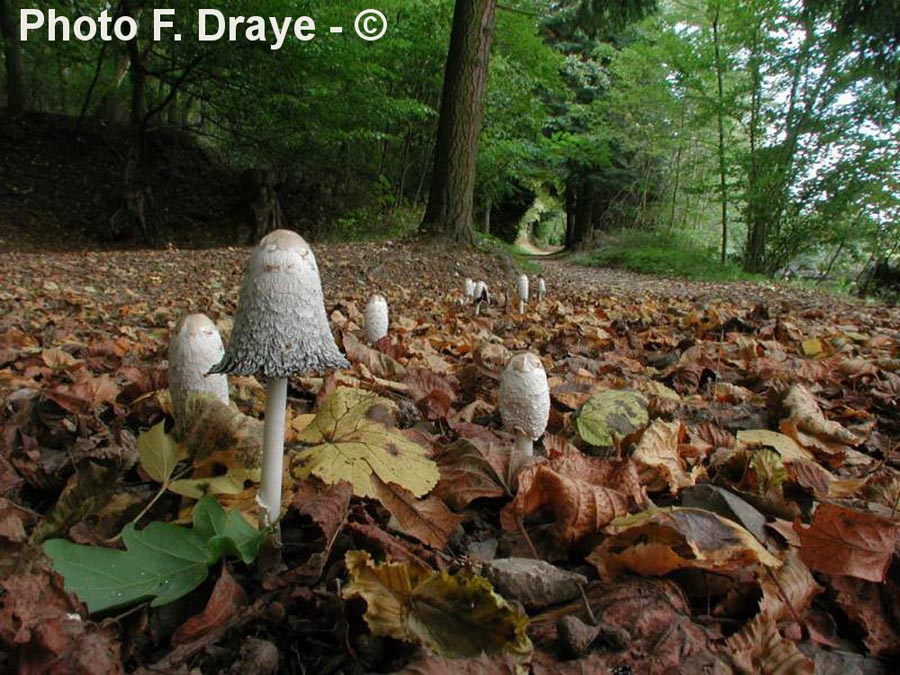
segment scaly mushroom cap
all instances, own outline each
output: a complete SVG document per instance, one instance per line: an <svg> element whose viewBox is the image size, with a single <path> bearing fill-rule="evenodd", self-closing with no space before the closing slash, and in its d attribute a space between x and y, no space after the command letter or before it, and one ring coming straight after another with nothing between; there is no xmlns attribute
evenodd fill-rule
<svg viewBox="0 0 900 675"><path fill-rule="evenodd" d="M546 283L544 277L539 277L537 281L537 288L539 296L543 297L546 293Z"/></svg>
<svg viewBox="0 0 900 675"><path fill-rule="evenodd" d="M204 314L190 314L181 318L176 325L170 340L168 356L169 362L168 379L175 419L177 433L182 433L184 426L184 410L188 394L192 392L204 392L212 394L225 404L229 403L229 396L227 376L223 374L207 375L209 369L220 361L224 353L223 343L215 324Z"/></svg>
<svg viewBox="0 0 900 675"><path fill-rule="evenodd" d="M388 334L389 324L389 313L387 301L383 296L377 294L370 297L365 310L365 322L366 338L369 343L373 344Z"/></svg>
<svg viewBox="0 0 900 675"><path fill-rule="evenodd" d="M512 357L507 364L502 376L499 392L500 413L505 428L511 432L521 431L535 441L544 433L549 419L550 403L549 385L541 360L533 353L521 353Z"/></svg>
<svg viewBox="0 0 900 675"><path fill-rule="evenodd" d="M529 300L529 279L524 273L517 278L517 292L520 300L526 304Z"/></svg>
<svg viewBox="0 0 900 675"><path fill-rule="evenodd" d="M270 378L286 378L293 374L313 371L319 373L332 368L348 367L349 363L337 348L328 323L318 268L313 251L301 236L291 230L276 230L264 237L254 249L242 280L233 333L224 357L210 372L249 375L261 373Z"/></svg>

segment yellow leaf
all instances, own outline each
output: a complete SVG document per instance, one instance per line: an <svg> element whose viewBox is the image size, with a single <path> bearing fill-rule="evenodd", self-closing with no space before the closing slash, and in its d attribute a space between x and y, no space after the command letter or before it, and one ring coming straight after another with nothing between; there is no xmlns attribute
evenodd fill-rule
<svg viewBox="0 0 900 675"><path fill-rule="evenodd" d="M418 498L426 494L439 482L440 474L437 465L430 457L429 450L411 441L392 427L396 408L392 402L367 391L342 387L337 389L326 399L313 422L297 436L297 441L311 447L291 451L291 476L302 480L313 474L330 485L344 480L352 484L356 496L377 498L378 490L372 479L374 473L383 483L394 483L408 490Z"/></svg>
<svg viewBox="0 0 900 675"><path fill-rule="evenodd" d="M737 439L739 446L752 447L771 447L787 462L803 461L813 461L815 458L813 454L801 446L792 438L783 434L767 430L742 430L737 433Z"/></svg>
<svg viewBox="0 0 900 675"><path fill-rule="evenodd" d="M179 458L179 449L173 438L165 433L164 422L160 422L148 431L139 433L137 444L141 466L150 477L157 482L164 483L169 479Z"/></svg>
<svg viewBox="0 0 900 675"><path fill-rule="evenodd" d="M801 342L801 350L806 357L813 358L820 356L823 352L823 346L820 340L814 339L811 339Z"/></svg>
<svg viewBox="0 0 900 675"><path fill-rule="evenodd" d="M418 563L385 563L376 565L366 551L348 551L345 558L351 581L342 592L345 599L359 597L367 602L366 621L373 634L425 645L440 656L451 658L468 658L505 651L521 657L528 657L534 648L526 634L528 618L512 609L484 577L436 573Z"/></svg>

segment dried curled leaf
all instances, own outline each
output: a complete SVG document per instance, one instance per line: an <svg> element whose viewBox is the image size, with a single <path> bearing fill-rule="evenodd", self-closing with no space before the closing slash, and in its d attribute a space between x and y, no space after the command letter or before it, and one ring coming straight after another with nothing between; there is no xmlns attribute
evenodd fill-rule
<svg viewBox="0 0 900 675"><path fill-rule="evenodd" d="M312 423L296 437L299 442L312 447L291 450L291 476L301 480L313 475L330 484L346 481L353 485L354 494L361 497L377 497L377 487L374 482L373 475L385 483L394 483L408 490L418 498L426 494L438 483L440 475L437 465L430 457L429 450L410 440L393 428L393 420L396 408L392 402L373 393L340 386L325 400Z"/></svg>
<svg viewBox="0 0 900 675"><path fill-rule="evenodd" d="M439 550L445 547L448 539L465 519L450 511L445 503L435 496L430 496L423 499L417 499L407 490L393 483L387 484L380 480L377 475L373 475L372 480L377 489L377 497L396 520L401 531Z"/></svg>
<svg viewBox="0 0 900 675"><path fill-rule="evenodd" d="M385 563L376 565L366 551L349 551L346 555L346 564L351 580L342 593L345 599L360 597L368 603L365 618L370 630L376 635L391 637L408 642L421 643L440 656L452 658L472 658L480 655L507 652L525 658L532 652L532 645L525 632L528 622L527 617L514 611L483 577L436 573L421 565L413 563Z"/></svg>
<svg viewBox="0 0 900 675"><path fill-rule="evenodd" d="M854 446L859 445L863 440L837 422L827 419L810 392L800 384L794 384L784 399L784 405L790 414L788 419L782 422L792 422L799 431L813 436L822 441L839 443Z"/></svg>
<svg viewBox="0 0 900 675"><path fill-rule="evenodd" d="M643 575L664 575L676 570L690 568L722 572L734 571L759 563L771 567L778 567L782 563L771 554L745 529L738 524L710 512L699 509L673 507L646 511L614 520L605 530L610 536L589 555L588 561L595 565L603 579L615 578L627 570Z"/></svg>
<svg viewBox="0 0 900 675"><path fill-rule="evenodd" d="M679 454L679 445L685 435L685 429L680 421L670 422L656 420L644 432L632 455L634 461L650 470L642 473L642 478L649 472L649 479L644 479L649 491L661 491L668 487L674 495L684 488L695 484L695 477L687 471L686 464Z"/></svg>
<svg viewBox="0 0 900 675"><path fill-rule="evenodd" d="M587 457L578 452L525 468L519 475L519 489L514 500L501 511L501 523L506 530L517 530L520 522L535 512L546 509L552 512L555 518L557 532L561 541L568 545L597 532L615 518L626 515L632 505L642 503L643 497L634 463L627 461L618 461Z"/></svg>
<svg viewBox="0 0 900 675"><path fill-rule="evenodd" d="M738 633L728 639L727 644L736 673L747 675L768 674L814 675L814 664L797 647L794 643L781 636L772 617L764 613L754 618Z"/></svg>
<svg viewBox="0 0 900 675"><path fill-rule="evenodd" d="M185 430L184 441L190 456L201 459L210 455L227 450L234 451L244 468L251 469L259 468L261 464L263 425L261 421L242 413L233 406L224 403L211 394L191 391L185 404L184 423Z"/></svg>

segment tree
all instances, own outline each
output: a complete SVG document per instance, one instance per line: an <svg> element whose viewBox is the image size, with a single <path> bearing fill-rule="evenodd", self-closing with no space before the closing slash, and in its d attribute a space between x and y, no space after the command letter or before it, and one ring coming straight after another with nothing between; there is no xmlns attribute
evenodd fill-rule
<svg viewBox="0 0 900 675"><path fill-rule="evenodd" d="M474 198L478 149L483 119L483 101L486 88L497 4L496 0L456 0L449 50L446 65L437 136L435 158L429 199L421 229L432 235L449 237L457 241L470 242L474 240Z"/></svg>
<svg viewBox="0 0 900 675"><path fill-rule="evenodd" d="M3 39L6 75L7 97L7 112L11 115L19 115L27 109L27 93L25 79L25 70L22 46L19 38L18 21L10 0L0 0L0 35Z"/></svg>

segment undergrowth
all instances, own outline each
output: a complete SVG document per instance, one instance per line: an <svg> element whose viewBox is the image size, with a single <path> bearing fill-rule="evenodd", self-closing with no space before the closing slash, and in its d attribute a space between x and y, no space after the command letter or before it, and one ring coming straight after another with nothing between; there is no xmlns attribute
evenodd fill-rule
<svg viewBox="0 0 900 675"><path fill-rule="evenodd" d="M605 237L599 243L597 249L576 258L576 263L588 266L621 268L636 272L695 280L722 281L759 280L763 277L745 272L739 265L731 261L721 264L718 251L710 247L705 247L678 232L624 230L614 235Z"/></svg>
<svg viewBox="0 0 900 675"><path fill-rule="evenodd" d="M509 243L492 235L481 233L476 233L478 247L482 250L491 253L511 258L519 269L523 272L531 275L543 273L543 267L532 259L527 253L519 248L514 244Z"/></svg>

